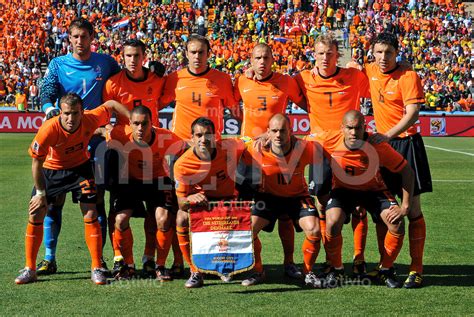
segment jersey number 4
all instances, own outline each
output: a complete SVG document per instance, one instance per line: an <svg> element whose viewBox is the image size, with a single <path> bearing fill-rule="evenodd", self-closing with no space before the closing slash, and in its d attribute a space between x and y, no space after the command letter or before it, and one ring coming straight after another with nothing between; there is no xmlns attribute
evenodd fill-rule
<svg viewBox="0 0 474 317"><path fill-rule="evenodd" d="M199 93L192 92L192 101L193 103L197 103L200 108L201 105L201 94Z"/></svg>

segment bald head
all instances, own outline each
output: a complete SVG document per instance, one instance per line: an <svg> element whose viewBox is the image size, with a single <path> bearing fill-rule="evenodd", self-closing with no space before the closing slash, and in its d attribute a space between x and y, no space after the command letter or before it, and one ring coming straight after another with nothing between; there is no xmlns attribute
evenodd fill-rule
<svg viewBox="0 0 474 317"><path fill-rule="evenodd" d="M272 55L272 49L268 44L264 43L259 43L253 48L252 53L252 57L254 56L256 51L261 51L266 52L271 55Z"/></svg>
<svg viewBox="0 0 474 317"><path fill-rule="evenodd" d="M280 113L277 113L270 118L269 123L268 122L269 127L273 125L274 124L278 123L279 124L283 122L286 122L288 129L290 126L290 122L289 118L285 115Z"/></svg>
<svg viewBox="0 0 474 317"><path fill-rule="evenodd" d="M365 119L361 112L355 110L351 110L346 112L343 118L341 129L344 135L344 141L346 145L349 149L357 149L362 145L361 141L363 140L365 131Z"/></svg>
<svg viewBox="0 0 474 317"><path fill-rule="evenodd" d="M342 123L344 124L350 121L354 121L355 120L364 122L363 121L365 120L363 114L359 111L355 110L351 110L347 112L346 112L343 118L343 119Z"/></svg>

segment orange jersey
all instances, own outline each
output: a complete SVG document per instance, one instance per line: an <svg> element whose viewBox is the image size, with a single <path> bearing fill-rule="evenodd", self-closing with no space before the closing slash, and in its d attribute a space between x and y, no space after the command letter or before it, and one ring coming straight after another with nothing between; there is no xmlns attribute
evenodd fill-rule
<svg viewBox="0 0 474 317"><path fill-rule="evenodd" d="M243 99L243 119L241 131L241 136L257 137L267 130L269 120L274 114L279 113L284 114L288 103L289 98L295 103L299 103L303 97L300 89L295 80L289 76L274 72L268 80L264 81L256 81L243 76L239 77L234 88L234 95L237 100Z"/></svg>
<svg viewBox="0 0 474 317"><path fill-rule="evenodd" d="M317 133L322 131L335 130L339 131L344 114L350 110L359 110L360 106L360 98L369 97L369 86L367 78L363 72L353 68L339 68L335 75L325 78L319 75L313 75L312 71L306 70L294 76L307 100L307 109L310 121L311 129L311 133Z"/></svg>
<svg viewBox="0 0 474 317"><path fill-rule="evenodd" d="M333 188L345 188L364 191L378 191L385 190L386 186L382 178L380 171L380 167L385 167L394 173L400 172L406 166L407 162L403 157L386 142L378 144L370 144L366 141L360 149L354 150L348 149L344 142L344 135L341 133L338 141L330 144L325 144L324 150L331 158L331 165L333 172Z"/></svg>
<svg viewBox="0 0 474 317"><path fill-rule="evenodd" d="M398 68L388 74L383 74L375 63L366 64L365 70L369 79L372 102L376 127L379 133L385 133L395 126L401 120L405 113L405 106L411 104L419 104L425 102L424 94L420 78L415 71L407 70L403 71ZM417 133L416 126L412 126L398 136L405 137Z"/></svg>
<svg viewBox="0 0 474 317"><path fill-rule="evenodd" d="M43 167L48 169L57 170L71 169L84 163L89 159L88 144L95 130L99 127L105 125L109 122L111 113L106 106L100 106L93 110L84 112L79 128L71 134L62 128L59 116L46 121L43 124L36 135L29 149L30 156L44 161Z"/></svg>
<svg viewBox="0 0 474 317"><path fill-rule="evenodd" d="M235 183L235 173L238 162L245 148L244 144L241 140L232 138L217 141L216 151L211 161L202 161L194 152L194 148L188 149L176 162L174 168L174 174L176 182L176 193L178 197L183 197L200 192L206 195L210 199L216 199L236 196Z"/></svg>
<svg viewBox="0 0 474 317"><path fill-rule="evenodd" d="M340 129L338 130L331 130L319 132L315 134L311 134L304 136L304 140L310 141L318 143L321 147L325 148L327 147L331 148L335 146L339 141L340 138L342 134Z"/></svg>
<svg viewBox="0 0 474 317"><path fill-rule="evenodd" d="M154 126L159 126L158 115L158 102L162 92L165 80L152 72L148 71L147 78L142 81L135 81L127 76L126 70L123 70L108 79L104 87L103 94L103 101L114 100L125 105L130 110L139 105L143 105L149 108L152 113L152 122ZM118 124L128 124L130 119L123 116L118 116Z"/></svg>
<svg viewBox="0 0 474 317"><path fill-rule="evenodd" d="M298 140L292 144L292 149L284 156L275 155L271 150L265 148L260 152L249 146L243 155L243 161L248 165L253 164L259 168L262 172L262 180L259 191L282 197L294 197L308 195L308 188L305 176L305 167L309 164L316 164L322 161L322 152L318 150L315 143L302 140Z"/></svg>
<svg viewBox="0 0 474 317"><path fill-rule="evenodd" d="M107 136L108 147L118 150L127 163L128 169L121 168L122 178L129 177L133 179L144 180L151 180L170 175L169 168L164 159L165 156L171 154L175 155L184 151L187 144L169 130L153 127L153 137L148 146L139 145L133 140L132 129L129 125L116 125Z"/></svg>
<svg viewBox="0 0 474 317"><path fill-rule="evenodd" d="M238 106L233 94L232 82L229 75L211 68L203 74L199 75L195 75L189 72L187 68L175 72L169 75L166 80L163 95L160 102L163 106L175 100L176 104L173 115L173 121L171 130L184 140L189 140L191 136L191 125L193 121L199 117L207 117L212 120L215 126L218 140L223 129L223 116L225 107L233 107Z"/></svg>

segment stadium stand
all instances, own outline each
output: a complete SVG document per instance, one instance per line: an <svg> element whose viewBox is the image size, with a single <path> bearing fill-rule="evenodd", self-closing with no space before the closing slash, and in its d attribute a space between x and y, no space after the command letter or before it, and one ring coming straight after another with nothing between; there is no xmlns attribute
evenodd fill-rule
<svg viewBox="0 0 474 317"><path fill-rule="evenodd" d="M466 111L473 110L472 93L473 62L472 53L472 17L462 2L453 0L395 1L380 0L358 1L264 1L208 1L198 0L181 2L166 0L159 1L105 0L88 1L80 0L55 0L41 1L33 0L13 1L0 0L0 105L14 105L16 92L24 91L29 101L29 89L33 82L39 83L50 59L69 52L71 48L68 40L67 25L76 15L84 16L94 23L96 34L93 51L112 55L121 64L120 43L127 38L137 38L148 44L147 61L162 61L169 73L185 65L184 44L190 33L198 33L209 37L214 52L210 62L211 66L237 77L249 65L249 53L256 42L266 42L272 46L275 53L274 70L291 74L310 67L313 60L313 41L321 33L335 29L348 53L346 59L350 56L359 56L358 63L371 58L369 43L374 34L386 30L396 32L402 44L399 59L409 61L422 78L426 96L425 110Z"/></svg>

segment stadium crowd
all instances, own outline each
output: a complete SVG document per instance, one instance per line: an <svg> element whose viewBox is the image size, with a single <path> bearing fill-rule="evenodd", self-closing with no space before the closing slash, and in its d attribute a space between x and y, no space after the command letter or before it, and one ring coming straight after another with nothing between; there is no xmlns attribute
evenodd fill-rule
<svg viewBox="0 0 474 317"><path fill-rule="evenodd" d="M41 1L28 0L3 4L0 9L0 31L3 35L0 40L0 98L3 102L10 95L8 103L18 104L27 99L31 109L40 109L35 86L42 75L41 64L47 64L53 57L71 52L71 48L66 27L75 16L83 16L90 20L95 27L96 37L92 47L93 51L110 55L123 65L120 53L122 40L129 38L141 39L148 47L146 61L160 61L165 65L168 73L183 67L185 63L184 44L190 33L206 35L210 38L213 51L210 61L212 67L230 74L235 80L249 64L249 52L255 42L266 42L273 47L275 58L274 69L291 75L304 69L308 69L314 61L313 43L316 36L330 29L340 29L345 47L351 47L354 59L359 62L372 57L368 42L375 34L385 30L397 33L402 43L399 59L409 61L422 78L426 96L426 109L468 111L472 106L472 19L460 1L313 1L234 1L197 1L187 2L165 1Z"/></svg>
<svg viewBox="0 0 474 317"><path fill-rule="evenodd" d="M470 111L472 106L472 79L473 75L472 64L472 18L467 14L464 3L449 1L412 1L398 6L392 2L387 2L382 6L376 2L372 6L360 7L358 11L349 10L347 13L353 22L349 23L351 42L354 55L371 59L372 54L369 44L374 35L384 30L398 34L401 45L398 59L410 62L421 77L426 95L426 109L453 111L452 110Z"/></svg>

